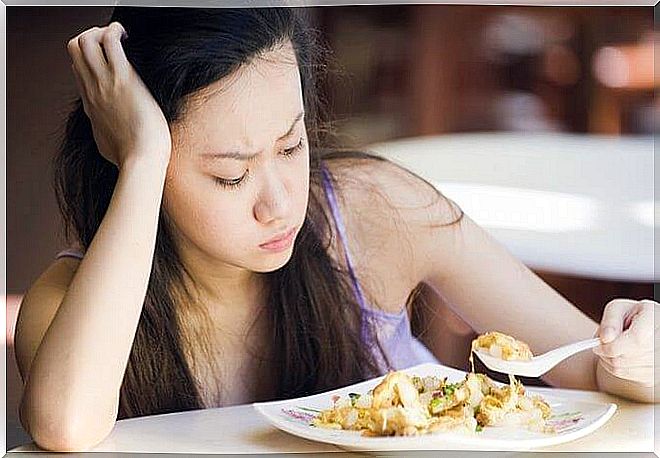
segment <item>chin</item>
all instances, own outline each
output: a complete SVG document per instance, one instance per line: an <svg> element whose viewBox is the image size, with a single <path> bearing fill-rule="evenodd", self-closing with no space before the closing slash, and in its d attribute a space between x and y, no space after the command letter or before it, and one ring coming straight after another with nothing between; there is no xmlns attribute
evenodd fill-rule
<svg viewBox="0 0 660 458"><path fill-rule="evenodd" d="M266 253L262 255L260 262L256 262L252 269L254 272L265 273L272 272L277 270L285 266L290 260L292 256L293 251L294 250L290 249L284 252L276 253Z"/></svg>

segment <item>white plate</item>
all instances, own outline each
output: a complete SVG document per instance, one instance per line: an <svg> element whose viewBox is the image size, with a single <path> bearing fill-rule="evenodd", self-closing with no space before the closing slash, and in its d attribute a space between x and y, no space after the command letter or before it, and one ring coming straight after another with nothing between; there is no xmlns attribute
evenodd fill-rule
<svg viewBox="0 0 660 458"><path fill-rule="evenodd" d="M334 430L310 426L310 420L318 410L326 409L332 407L332 395L347 396L350 392L364 393L378 384L382 377L373 379L328 392L302 398L253 404L254 408L261 414L275 427L288 433L307 439L336 445L345 449L365 451L402 450L526 450L554 445L571 441L591 433L607 422L612 416L617 408L616 404L606 403L576 401L562 394L562 389L548 389L536 390L527 387L527 392L531 394L540 394L551 406L554 415L549 421L558 426L558 432L553 434L534 432L521 427L486 427L480 432L469 433L457 431L452 431L409 437L365 437L355 431ZM431 375L441 377L447 377L450 382L458 382L465 378L465 372L437 364L423 364L403 370L404 372L421 376Z"/></svg>

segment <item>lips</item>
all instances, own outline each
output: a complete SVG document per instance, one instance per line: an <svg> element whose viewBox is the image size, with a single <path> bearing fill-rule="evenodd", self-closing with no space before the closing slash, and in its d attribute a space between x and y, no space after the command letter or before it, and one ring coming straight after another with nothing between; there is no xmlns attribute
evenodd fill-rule
<svg viewBox="0 0 660 458"><path fill-rule="evenodd" d="M266 247L277 244L279 242L286 240L292 236L296 228L292 228L288 230L279 234L271 239L259 245L261 247Z"/></svg>

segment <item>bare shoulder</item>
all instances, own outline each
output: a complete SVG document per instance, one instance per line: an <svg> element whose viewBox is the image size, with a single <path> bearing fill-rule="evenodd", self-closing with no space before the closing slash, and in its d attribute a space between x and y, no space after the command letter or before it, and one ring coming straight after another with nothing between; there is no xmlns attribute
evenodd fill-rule
<svg viewBox="0 0 660 458"><path fill-rule="evenodd" d="M326 164L334 179L338 205L347 230L348 244L362 284L382 303L381 307L389 311L399 311L408 294L425 276L427 246L433 233L439 227L450 226L461 219L462 212L452 201L446 198L428 182L397 164L380 158L354 157L342 157L329 160Z"/></svg>
<svg viewBox="0 0 660 458"><path fill-rule="evenodd" d="M383 212L392 213L406 213L410 216L418 216L438 224L453 223L460 214L460 209L431 184L418 175L391 161L377 156L358 158L349 157L343 158L334 158L326 162L328 168L337 180L339 192L354 205L364 205L367 209L376 203L378 214Z"/></svg>
<svg viewBox="0 0 660 458"><path fill-rule="evenodd" d="M80 263L79 259L68 257L63 257L54 261L37 279L30 287L23 297L20 307L16 325L15 338L15 349L17 361L21 375L24 379L28 371L34 356L48 327L53 319L64 297Z"/></svg>

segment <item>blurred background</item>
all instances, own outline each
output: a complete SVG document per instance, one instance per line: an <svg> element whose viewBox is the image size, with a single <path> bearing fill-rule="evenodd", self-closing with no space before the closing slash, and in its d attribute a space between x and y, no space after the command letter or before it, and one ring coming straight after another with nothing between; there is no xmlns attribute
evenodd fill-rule
<svg viewBox="0 0 660 458"><path fill-rule="evenodd" d="M420 5L392 5L388 6L357 6L313 9L314 17L350 77L350 84L335 84L327 89L333 95L337 117L346 117L341 128L359 144L406 136L478 131L570 132L598 134L650 134L654 130L653 112L659 108L653 97L653 13L651 7L591 8Z"/></svg>
<svg viewBox="0 0 660 458"><path fill-rule="evenodd" d="M649 7L593 7L585 8L501 6L391 5L319 7L307 10L312 21L332 49L341 74L324 80L324 86L344 146L370 147L408 165L434 183L555 288L597 321L606 302L616 297L653 298L653 150L652 135L657 129L658 102L654 99L653 56L653 10ZM13 326L22 294L64 246L60 234L60 221L50 183L50 162L76 89L66 49L66 41L91 26L106 24L111 13L110 7L7 7L7 197L7 328L8 358L7 447L29 441L18 424L15 412L21 390L13 355ZM542 208L545 197L554 199L538 220L547 226L511 225L501 221L528 221L524 215ZM546 221L579 220L587 213L592 216L582 228L548 229ZM455 320L455 333L472 334L449 310L445 321ZM630 203L637 205L638 213L616 213ZM584 207L566 197L590 199ZM609 220L589 211L595 209L611 216ZM500 205L494 221L487 212ZM556 198L562 198L556 213L552 209ZM616 198L616 207L606 207Z"/></svg>

